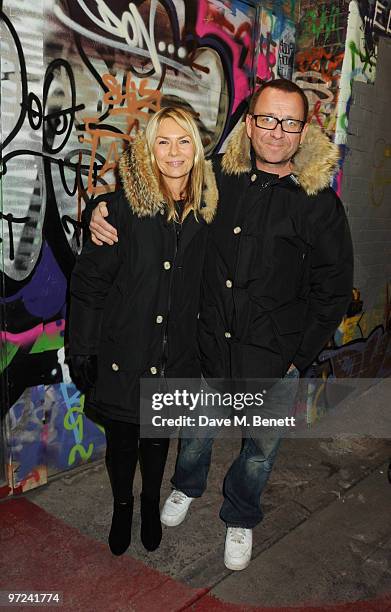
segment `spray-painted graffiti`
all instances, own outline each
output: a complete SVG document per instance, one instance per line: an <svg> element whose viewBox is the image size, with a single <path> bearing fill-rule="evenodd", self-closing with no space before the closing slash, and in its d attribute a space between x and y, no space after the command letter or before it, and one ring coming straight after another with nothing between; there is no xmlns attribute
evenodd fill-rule
<svg viewBox="0 0 391 612"><path fill-rule="evenodd" d="M358 379L357 388L363 391L370 385L370 381L391 376L391 332L380 325L373 330L368 338L353 341L335 349L328 349L322 352L318 359L320 363L312 367L305 387L302 391L295 407L295 416L298 423L304 420L309 425L318 421L329 411L335 409L338 395L334 393L334 401L332 400L333 394L333 384L335 379L353 378ZM331 382L331 392L330 389L329 382Z"/></svg>
<svg viewBox="0 0 391 612"><path fill-rule="evenodd" d="M286 30L285 28L279 41L278 54L278 63L277 72L279 77L291 80L292 79L294 63L295 45L295 30L287 24Z"/></svg>
<svg viewBox="0 0 391 612"><path fill-rule="evenodd" d="M343 11L337 2L331 3L324 3L318 6L311 7L303 12L303 17L301 23L300 36L298 43L301 47L305 47L310 44L317 47L323 47L326 45L340 45L343 41Z"/></svg>
<svg viewBox="0 0 391 612"><path fill-rule="evenodd" d="M119 132L106 125L100 126L100 117L84 117L85 134L80 138L80 142L91 146L90 163L88 175L88 184L87 189L89 194L96 195L110 191L115 188L114 172L125 144L131 142L134 135L146 121L150 112L155 112L160 109L161 91L148 88L148 79L141 79L138 89L130 73L127 72L123 94L123 86L113 75L107 74L102 75L102 80L107 89L102 101L109 106L108 117L122 118L126 120L125 132ZM98 149L102 146L105 139L109 141L108 150L104 162L98 171L100 165L97 161ZM104 178L109 172L113 182L109 183Z"/></svg>
<svg viewBox="0 0 391 612"><path fill-rule="evenodd" d="M34 486L34 482L43 484L51 474L80 464L88 459L102 455L104 447L103 429L85 418L83 414L84 398L72 383L54 385L29 387L10 409L8 417L10 433L10 445L11 459L10 466L13 489L26 490L27 482L29 487ZM31 474L35 474L34 480Z"/></svg>
<svg viewBox="0 0 391 612"><path fill-rule="evenodd" d="M391 373L391 308L390 289L387 282L385 289L385 308L380 314L381 323L373 326L373 320L379 319L372 310L367 314L363 309L363 303L360 292L357 288L353 289L352 300L347 313L335 334L329 348L325 348L319 355L316 363L307 371L306 376L312 379L308 384L306 390L301 394L296 409L296 414L299 419L305 419L308 424L314 423L318 420L333 407L333 403L330 399L328 380L342 379L346 378L363 379L357 382L357 390L365 391L368 379L368 387L371 380L389 377Z"/></svg>
<svg viewBox="0 0 391 612"><path fill-rule="evenodd" d="M336 117L336 106L338 95L338 89L344 55L344 50L333 51L335 50L327 51L323 48L309 49L310 50L301 51L296 54L296 71L294 75L294 80L305 92L308 98L310 107L310 120L317 123L329 133L333 133L335 129Z"/></svg>
<svg viewBox="0 0 391 612"><path fill-rule="evenodd" d="M7 388L7 418L11 424L12 440L8 462L12 467L12 487L27 487L37 481L30 476L37 469L42 481L50 473L102 455L103 449L103 432L83 417L83 399L71 383L64 357L67 283L77 254L81 247L81 215L88 200L115 187L115 167L121 153L150 115L164 105L179 104L194 111L207 153L219 148L241 116L255 81L255 47L259 34L258 8L247 2L144 0L138 2L89 0L51 0L31 9L25 1L5 0L1 4L1 55L2 201L1 220L3 233L0 238L4 258L2 312L6 321L0 339L2 385Z"/></svg>
<svg viewBox="0 0 391 612"><path fill-rule="evenodd" d="M373 53L378 42L379 36L391 36L391 0L359 0L358 5L364 26L363 28L364 32L366 47L369 53Z"/></svg>
<svg viewBox="0 0 391 612"><path fill-rule="evenodd" d="M372 378L381 378L390 376L391 372L391 334L389 329L385 329L381 324L373 330L367 339L355 340L336 349L330 350L325 350L319 357L319 361L329 361L332 373L338 378L350 377L357 378L361 377Z"/></svg>
<svg viewBox="0 0 391 612"><path fill-rule="evenodd" d="M320 126L333 138L335 134L340 87L340 82L345 53L344 43L345 39L348 13L346 3L340 0L336 2L323 1L320 5L313 4L304 6L301 12L297 35L297 43L298 51L295 57L295 71L293 79L298 85L302 87L308 97L310 110L310 120Z"/></svg>
<svg viewBox="0 0 391 612"><path fill-rule="evenodd" d="M260 82L268 81L275 78L280 77L291 79L293 71L295 46L295 27L294 22L286 18L285 13L262 9L260 17L260 36L258 56L257 75L257 80Z"/></svg>
<svg viewBox="0 0 391 612"><path fill-rule="evenodd" d="M0 374L7 389L6 411L10 433L9 484L3 491L22 491L45 481L49 475L103 455L103 431L83 416L83 400L71 381L65 358L67 282L81 244L82 214L86 201L115 187L118 157L150 115L160 107L175 103L193 110L207 154L219 149L241 116L256 82L282 77L294 80L305 89L310 101L311 119L332 134L344 153L352 80L374 81L376 54L365 40L361 17L353 25L351 6L345 48L346 4L326 2L298 15L298 2L281 0L263 5L246 1L200 0L149 0L109 2L105 0L48 0L32 10L26 1L4 0L1 4L2 33L1 42L2 207L0 214L3 233L0 237L4 260L2 318L6 323L0 332ZM365 353L360 368L376 360L377 372L389 372L389 344L385 345L386 327L357 339L359 314L350 316L350 338L344 325L339 340L317 366L324 378L349 371L346 350ZM373 206L382 206L388 186L389 144L379 147L378 166L371 194ZM387 35L389 25L388 0L359 4L373 30ZM337 188L341 185L342 173L337 176ZM296 22L300 43L297 47Z"/></svg>

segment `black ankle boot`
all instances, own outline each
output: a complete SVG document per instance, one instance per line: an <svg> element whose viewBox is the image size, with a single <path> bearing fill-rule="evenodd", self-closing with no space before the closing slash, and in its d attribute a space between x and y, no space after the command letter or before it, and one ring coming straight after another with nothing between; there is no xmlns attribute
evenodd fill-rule
<svg viewBox="0 0 391 612"><path fill-rule="evenodd" d="M162 529L160 520L159 499L160 498L150 499L141 494L141 540L146 550L153 551L159 547L162 537Z"/></svg>
<svg viewBox="0 0 391 612"><path fill-rule="evenodd" d="M131 532L133 512L133 496L128 502L122 503L114 499L114 504L112 522L108 540L110 549L113 554L118 556L123 554L129 547L131 540Z"/></svg>

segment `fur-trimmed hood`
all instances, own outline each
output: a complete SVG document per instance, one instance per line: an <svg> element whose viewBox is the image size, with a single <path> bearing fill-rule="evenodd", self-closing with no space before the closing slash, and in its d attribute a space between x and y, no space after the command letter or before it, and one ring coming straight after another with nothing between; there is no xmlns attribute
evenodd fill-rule
<svg viewBox="0 0 391 612"><path fill-rule="evenodd" d="M134 214L140 217L152 217L164 209L163 195L159 189L158 182L153 172L144 132L139 132L136 136L134 141L121 156L119 163L119 172L126 197ZM211 161L205 161L204 171L203 201L199 214L207 223L211 223L215 215L218 201L218 191Z"/></svg>
<svg viewBox="0 0 391 612"><path fill-rule="evenodd" d="M317 125L309 125L306 136L292 162L292 172L296 177L304 191L309 195L315 195L323 189L329 186L333 175L337 169L339 156L338 146L331 142ZM247 135L245 123L241 123L232 135L222 159L222 168L225 173L231 175L238 175L252 171L250 140Z"/></svg>

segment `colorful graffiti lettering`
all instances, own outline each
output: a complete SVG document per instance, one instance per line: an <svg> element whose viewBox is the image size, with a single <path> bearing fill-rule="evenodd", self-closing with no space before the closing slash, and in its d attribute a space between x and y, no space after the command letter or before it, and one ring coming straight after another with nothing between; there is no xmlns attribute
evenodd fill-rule
<svg viewBox="0 0 391 612"><path fill-rule="evenodd" d="M293 71L295 44L295 26L294 22L286 18L285 14L280 11L270 10L262 8L260 19L260 36L258 56L257 77L258 81L263 82L279 77L291 79Z"/></svg>
<svg viewBox="0 0 391 612"><path fill-rule="evenodd" d="M66 386L61 385L62 391L67 407L67 411L64 417L64 426L67 431L73 431L75 438L75 445L70 449L68 460L68 465L72 465L75 463L76 453L79 453L81 459L84 461L91 457L94 447L93 443L89 443L87 450L83 445L84 419L83 420L84 397L76 390L74 394L70 397L66 394L68 390ZM73 405L76 401L77 405Z"/></svg>
<svg viewBox="0 0 391 612"><path fill-rule="evenodd" d="M296 70L293 79L305 92L308 98L310 107L310 121L315 122L329 132L334 132L336 123L336 110L338 98L338 89L344 55L344 51L333 52L321 48L302 51L296 54Z"/></svg>

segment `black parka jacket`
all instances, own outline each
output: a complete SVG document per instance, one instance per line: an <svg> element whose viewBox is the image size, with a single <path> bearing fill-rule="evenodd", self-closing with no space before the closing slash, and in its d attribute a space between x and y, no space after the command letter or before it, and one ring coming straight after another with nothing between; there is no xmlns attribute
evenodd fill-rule
<svg viewBox="0 0 391 612"><path fill-rule="evenodd" d="M338 162L338 149L316 126L311 126L294 162L292 175L284 178L256 170L249 139L243 124L230 140L226 152L213 160L219 193L219 208L209 233L204 273L199 328L199 339L204 375L210 378L234 378L281 377L293 361L299 370L305 370L312 362L339 325L351 299L353 263L351 236L343 206L329 184Z"/></svg>
<svg viewBox="0 0 391 612"><path fill-rule="evenodd" d="M113 246L97 246L89 239L77 260L71 279L70 330L70 355L98 355L98 378L94 389L86 397L86 414L92 413L123 421L138 422L139 406L139 378L144 377L197 377L201 373L196 338L201 275L207 235L207 224L213 220L217 204L217 190L211 162L205 162L205 181L202 206L197 221L191 212L185 220L178 239L174 223L166 220L162 195L151 169L144 136L140 134L133 145L122 156L120 162L121 190L101 198L108 202L108 221L117 228L119 241Z"/></svg>

